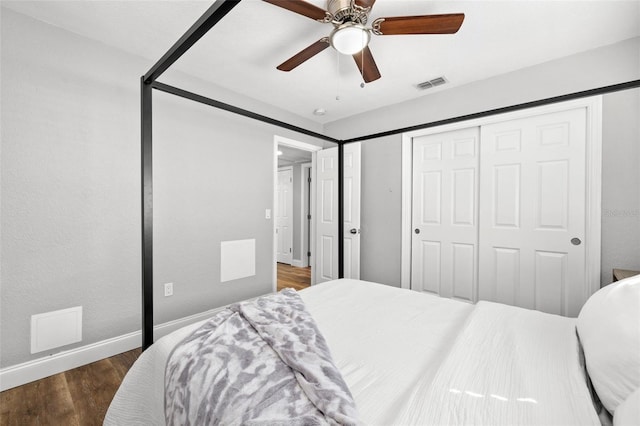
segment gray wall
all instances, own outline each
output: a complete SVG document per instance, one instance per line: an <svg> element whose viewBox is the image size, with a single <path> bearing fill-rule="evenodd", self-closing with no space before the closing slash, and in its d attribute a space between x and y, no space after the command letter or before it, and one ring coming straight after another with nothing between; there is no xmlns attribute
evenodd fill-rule
<svg viewBox="0 0 640 426"><path fill-rule="evenodd" d="M362 169L361 208L361 279L400 287L401 224L401 140L398 135L364 142L361 147Z"/></svg>
<svg viewBox="0 0 640 426"><path fill-rule="evenodd" d="M146 67L144 62L130 57L123 59L118 53L104 46L95 49L87 40L3 9L2 13L1 80L2 105L1 118L2 139L1 180L1 272L0 304L1 368L46 355L47 353L30 354L30 315L81 305L83 309L83 341L75 347L95 342L139 329L140 305L139 149L135 141L140 129L135 117L139 115L138 88L132 71Z"/></svg>
<svg viewBox="0 0 640 426"><path fill-rule="evenodd" d="M605 95L603 101L603 163L602 188L602 283L606 284L612 282L612 268L640 270L640 88Z"/></svg>
<svg viewBox="0 0 640 426"><path fill-rule="evenodd" d="M2 8L1 153L0 368L140 330L140 231L139 76L153 65L148 61ZM272 271L271 221L264 220L264 208L273 208L273 134L322 145L317 140L154 91L155 273L156 324L271 291ZM30 315L76 306L83 306L83 339L81 343L30 355ZM246 238L256 238L256 277L220 283L220 241ZM287 113L237 98L233 102L254 106L259 112L286 120ZM174 297L161 297L162 283L174 282ZM206 87L214 97L217 89L194 79L190 87ZM173 73L173 81L191 81L188 77Z"/></svg>
<svg viewBox="0 0 640 426"><path fill-rule="evenodd" d="M272 254L272 220L265 219L265 209L273 207L273 134L229 113L166 94L154 93L154 238L155 322L161 323L245 298L267 293L272 290L273 259ZM256 276L220 283L220 243L225 240L256 239ZM163 296L162 285L167 282L174 283L174 296L167 298Z"/></svg>
<svg viewBox="0 0 640 426"><path fill-rule="evenodd" d="M602 226L602 257L601 268L602 284L611 283L611 268L640 270L640 119L640 88L603 95ZM401 209L401 135L364 142L362 146L362 222L363 226L361 260L363 279L399 286L400 281Z"/></svg>

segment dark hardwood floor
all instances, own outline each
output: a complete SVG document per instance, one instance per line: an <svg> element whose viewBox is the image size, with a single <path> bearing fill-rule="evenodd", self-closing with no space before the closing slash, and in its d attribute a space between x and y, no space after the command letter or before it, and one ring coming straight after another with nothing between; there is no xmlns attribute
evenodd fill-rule
<svg viewBox="0 0 640 426"><path fill-rule="evenodd" d="M304 268L291 266L286 264L278 263L277 266L277 290L279 291L284 288L293 288L296 290L301 290L310 286L311 278L311 267Z"/></svg>
<svg viewBox="0 0 640 426"><path fill-rule="evenodd" d="M140 348L130 351L24 385L0 393L0 426L55 425L75 425L79 426L92 425L102 425L107 409L126 373L140 354Z"/></svg>

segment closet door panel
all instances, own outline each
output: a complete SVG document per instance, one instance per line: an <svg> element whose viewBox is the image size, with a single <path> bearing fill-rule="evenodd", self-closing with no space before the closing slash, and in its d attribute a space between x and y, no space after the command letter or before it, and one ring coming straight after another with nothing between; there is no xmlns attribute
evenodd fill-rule
<svg viewBox="0 0 640 426"><path fill-rule="evenodd" d="M476 271L476 244L471 244L452 243L452 259L453 263L452 272L452 288L453 286L452 296L455 298L472 302L474 299L474 287Z"/></svg>
<svg viewBox="0 0 640 426"><path fill-rule="evenodd" d="M445 297L451 297L467 301L475 301L477 289L478 169L479 139L479 128L466 129L413 138L413 162L412 263L411 286L413 290L430 292Z"/></svg>
<svg viewBox="0 0 640 426"><path fill-rule="evenodd" d="M438 241L426 241L422 240L418 246L418 252L416 258L418 261L415 265L415 275L417 278L416 282L419 287L416 287L415 290L432 293L437 295L440 294L441 272L441 243Z"/></svg>
<svg viewBox="0 0 640 426"><path fill-rule="evenodd" d="M495 264L495 301L511 305L516 305L518 298L518 291L520 280L520 254L518 249L508 248L495 248L493 252Z"/></svg>
<svg viewBox="0 0 640 426"><path fill-rule="evenodd" d="M511 299L515 305L563 315L576 316L584 298L585 258L585 214L586 210L585 185L586 109L579 109L542 115L483 126L481 130L480 198L481 202L479 236L480 263L479 272L479 298L508 303ZM511 278L513 282L510 290L508 282Z"/></svg>
<svg viewBox="0 0 640 426"><path fill-rule="evenodd" d="M475 209L476 186L476 168L470 168L468 169L459 169L452 172L452 187L453 196L451 210L452 208L452 225L475 227L476 207Z"/></svg>
<svg viewBox="0 0 640 426"><path fill-rule="evenodd" d="M507 164L493 167L493 177L494 187L491 193L493 208L493 228L505 228L516 229L520 227L520 199L521 195L520 176L520 164Z"/></svg>

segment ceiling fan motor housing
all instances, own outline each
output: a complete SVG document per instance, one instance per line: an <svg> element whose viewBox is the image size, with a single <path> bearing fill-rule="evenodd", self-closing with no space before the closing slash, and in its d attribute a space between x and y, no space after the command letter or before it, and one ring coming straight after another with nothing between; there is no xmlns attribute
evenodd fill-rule
<svg viewBox="0 0 640 426"><path fill-rule="evenodd" d="M327 10L332 16L332 22L337 25L339 25L348 22L358 23L364 25L367 21L370 8L363 8L355 4L354 0L327 0Z"/></svg>

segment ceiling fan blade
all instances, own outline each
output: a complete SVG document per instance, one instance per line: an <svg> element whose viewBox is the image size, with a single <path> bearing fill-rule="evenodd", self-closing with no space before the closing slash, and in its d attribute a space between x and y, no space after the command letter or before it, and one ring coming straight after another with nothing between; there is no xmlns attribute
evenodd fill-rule
<svg viewBox="0 0 640 426"><path fill-rule="evenodd" d="M420 16L408 16L384 18L377 19L372 23L374 33L378 35L424 34L453 34L457 32L462 25L465 15L461 13L457 14L428 15Z"/></svg>
<svg viewBox="0 0 640 426"><path fill-rule="evenodd" d="M262 0L268 3L272 4L315 20L324 21L327 16L328 12L314 5L303 0Z"/></svg>
<svg viewBox="0 0 640 426"><path fill-rule="evenodd" d="M362 51L353 55L353 57L362 75L364 81L367 83L380 79L381 75L376 64L369 47L365 47Z"/></svg>
<svg viewBox="0 0 640 426"><path fill-rule="evenodd" d="M376 1L377 0L355 0L355 4L363 8L372 8Z"/></svg>
<svg viewBox="0 0 640 426"><path fill-rule="evenodd" d="M328 38L324 37L301 51L278 66L277 69L283 71L290 71L311 58L324 50L330 46Z"/></svg>

